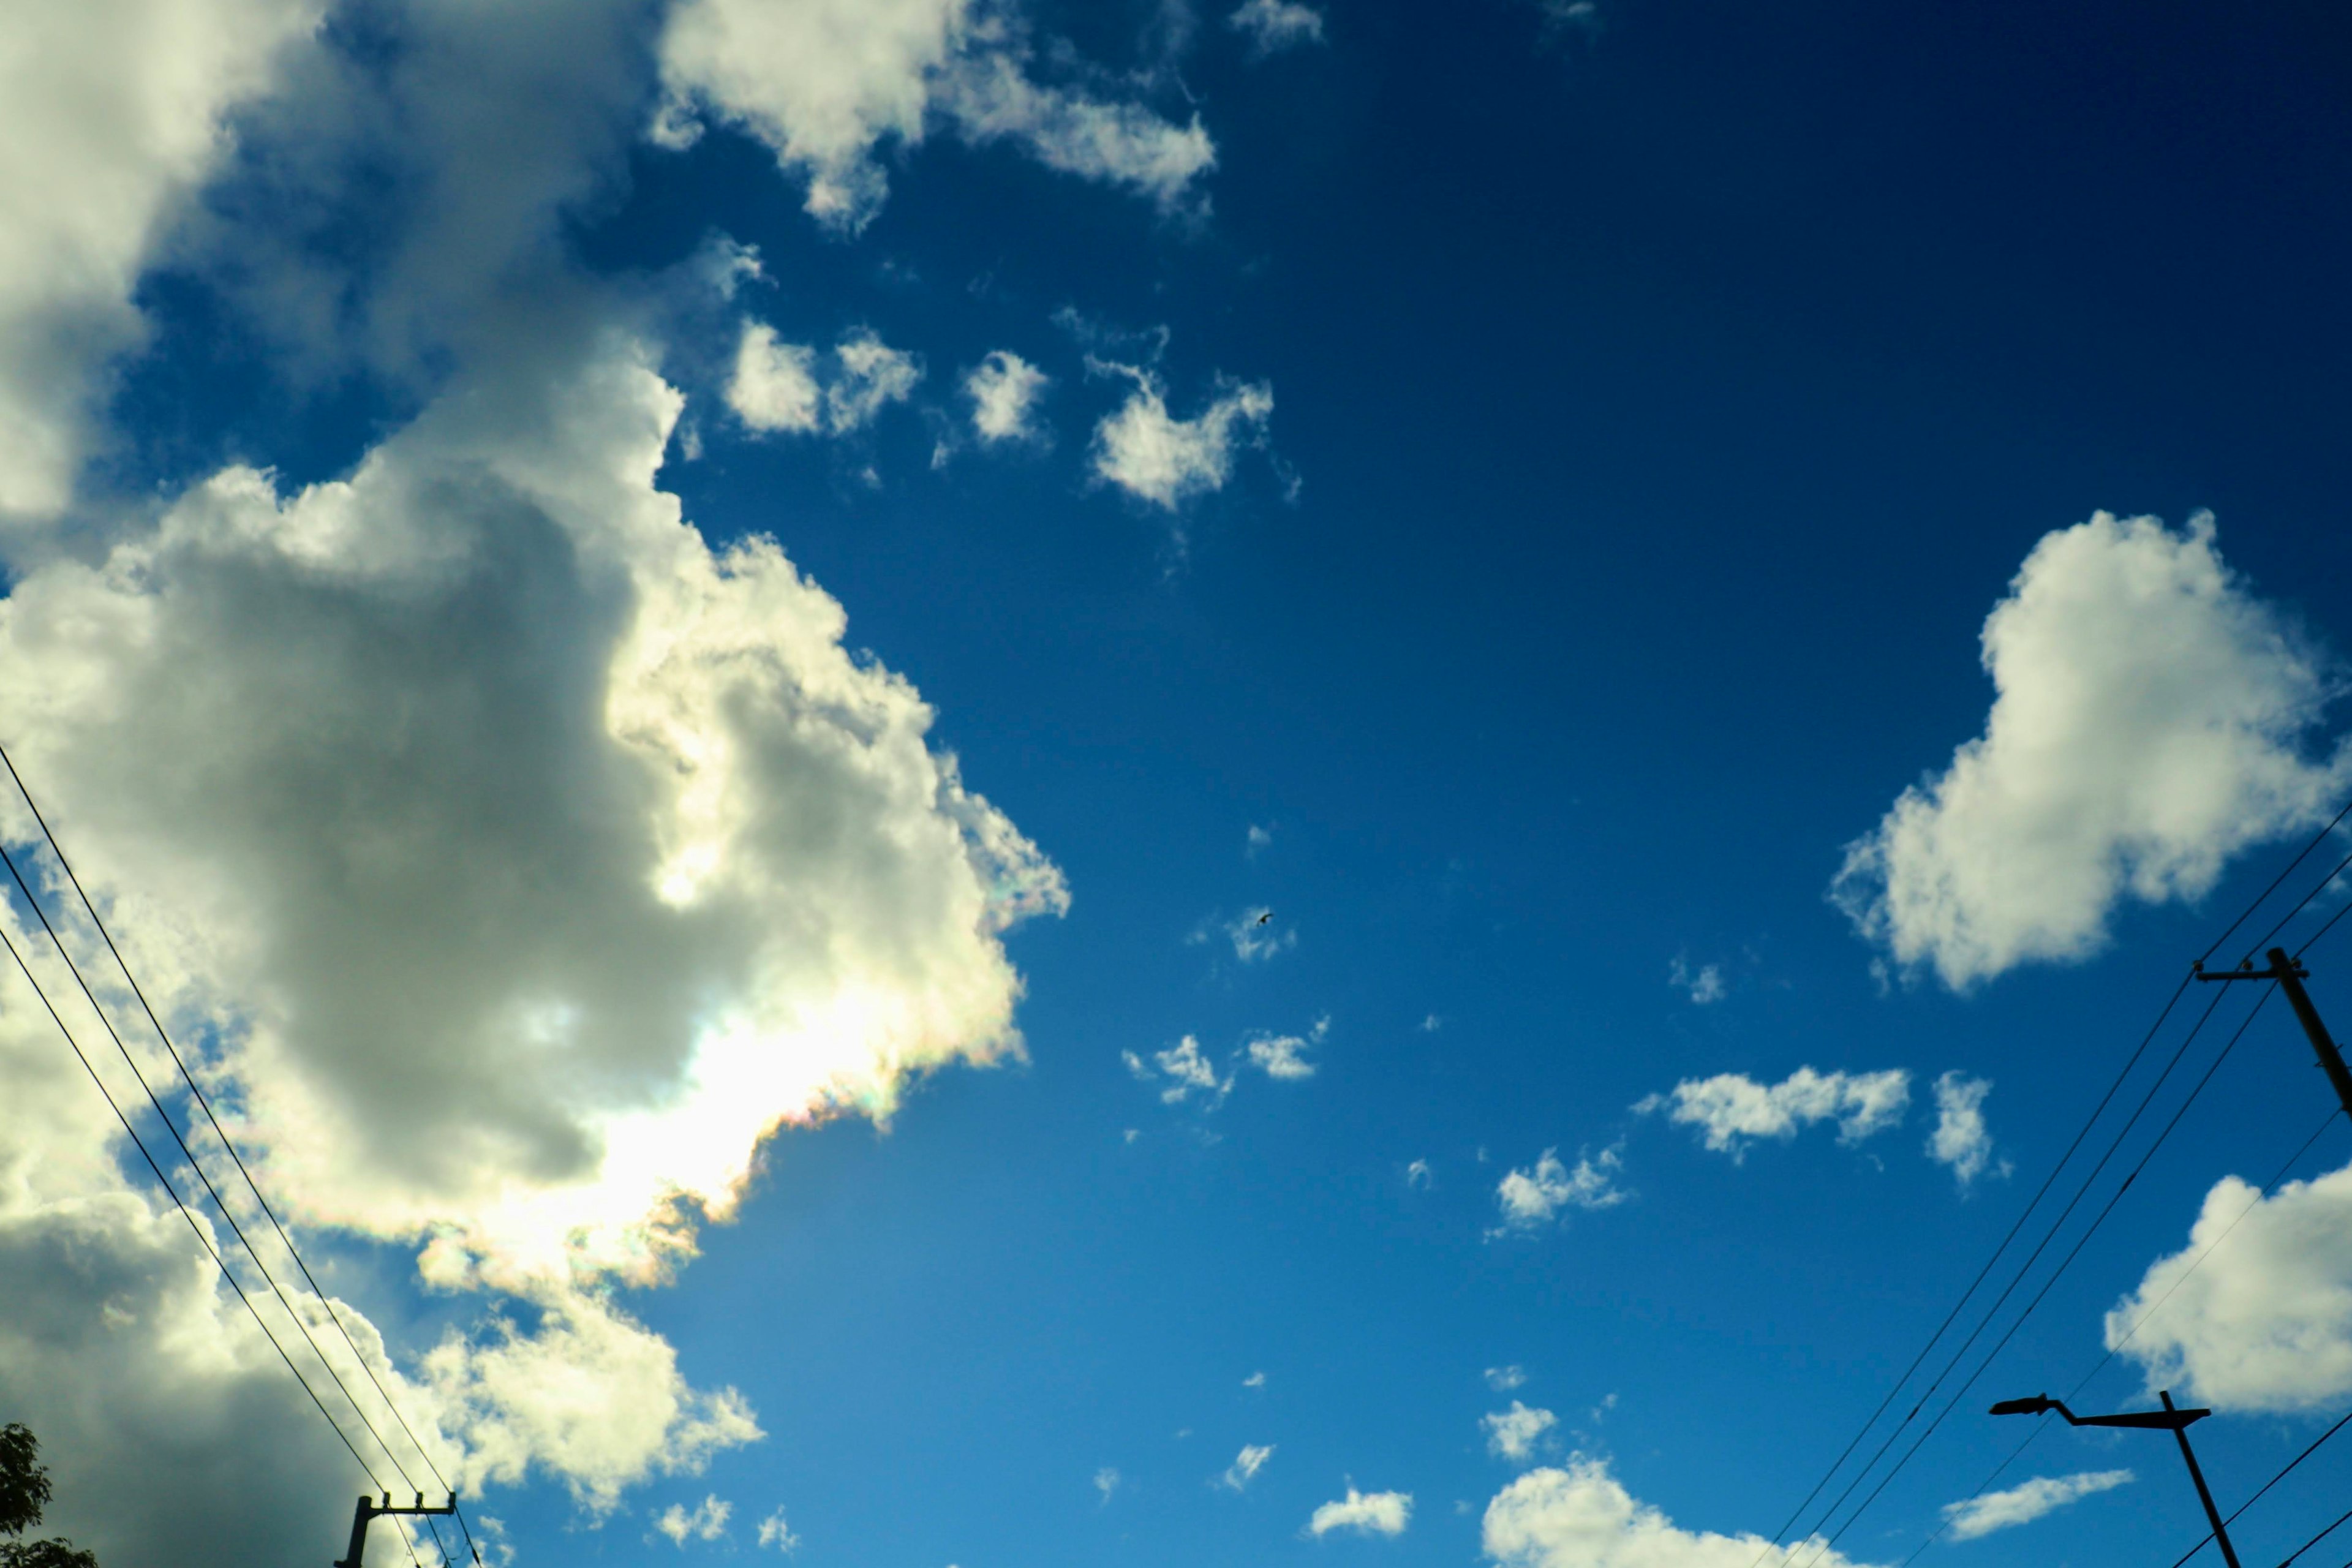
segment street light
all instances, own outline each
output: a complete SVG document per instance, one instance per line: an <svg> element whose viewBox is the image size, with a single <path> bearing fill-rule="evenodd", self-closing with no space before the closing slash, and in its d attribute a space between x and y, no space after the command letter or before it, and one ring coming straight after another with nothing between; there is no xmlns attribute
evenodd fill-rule
<svg viewBox="0 0 2352 1568"><path fill-rule="evenodd" d="M1999 1402L1990 1408L1992 1415L2040 1415L2054 1410L2072 1426L2140 1428L2168 1430L2174 1434L2228 1568L2242 1568L2186 1434L2186 1426L2212 1414L2209 1408L2181 1409L2175 1406L2168 1391L2160 1391L2163 1410L2077 1417L2063 1402L2041 1395Z"/></svg>

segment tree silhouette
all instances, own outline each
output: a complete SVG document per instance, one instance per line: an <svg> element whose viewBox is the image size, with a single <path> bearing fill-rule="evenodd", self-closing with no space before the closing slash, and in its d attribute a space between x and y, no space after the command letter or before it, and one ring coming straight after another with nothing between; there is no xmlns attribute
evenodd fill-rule
<svg viewBox="0 0 2352 1568"><path fill-rule="evenodd" d="M38 1446L34 1434L23 1426L14 1423L0 1427L0 1536L16 1537L41 1521L44 1507L51 1500L52 1489L46 1468L37 1462ZM54 1538L29 1542L16 1540L0 1541L0 1568L99 1568L94 1553L74 1548L68 1541Z"/></svg>

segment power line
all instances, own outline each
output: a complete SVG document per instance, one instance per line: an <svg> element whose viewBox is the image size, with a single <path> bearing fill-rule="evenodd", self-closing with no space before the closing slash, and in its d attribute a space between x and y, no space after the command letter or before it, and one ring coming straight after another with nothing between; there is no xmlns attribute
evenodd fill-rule
<svg viewBox="0 0 2352 1568"><path fill-rule="evenodd" d="M132 1126L7 933L4 923L0 923L0 941L26 980L152 1172L188 1224L208 1257L212 1259L273 1347L358 1465L372 1487L382 1487L381 1479L363 1458L272 1332L199 1222Z"/></svg>
<svg viewBox="0 0 2352 1568"><path fill-rule="evenodd" d="M2255 1199L2247 1205L2221 1234L2206 1245L2158 1300L2148 1307L2063 1397L2070 1403L2098 1375L2195 1271L2204 1264L2238 1226L2288 1174L2342 1113L2340 1108L2332 1111L2257 1193ZM1966 1503L1982 1495L2041 1435L2050 1422L2046 1414L2009 1455L1961 1502ZM1944 1533L1949 1523L1948 1519L1929 1533L1904 1562L1905 1568Z"/></svg>
<svg viewBox="0 0 2352 1568"><path fill-rule="evenodd" d="M1941 1425L1958 1403L1982 1376L2069 1268L2165 1142L2229 1056L2276 987L2263 989L2253 1005L2175 1112L2121 1184L2017 1318L1935 1418L1871 1492L1831 1537L1812 1561L1816 1561L1847 1532ZM2152 1088L2139 1109L2143 1111L2163 1081L2160 1077L2158 1084ZM2110 1155L2131 1129L2128 1121L2110 1150ZM2097 1173L2095 1168L2084 1185L2086 1191L2090 1180L2095 1180ZM2133 1121L2137 1121L2139 1111L2135 1110ZM2205 1017L2210 1017L2212 1010L2210 1006ZM2186 1049L2188 1042L2184 1041L2182 1050ZM2063 1225L2063 1214L2058 1224ZM2204 1020L2200 1018L2200 1029Z"/></svg>
<svg viewBox="0 0 2352 1568"><path fill-rule="evenodd" d="M2352 1421L2352 1412L2347 1412L2310 1445L2273 1476L2264 1485L2222 1521L2225 1525L2232 1522L2325 1444ZM2171 1568L2181 1568L2214 1538L2210 1531L2174 1563Z"/></svg>
<svg viewBox="0 0 2352 1568"><path fill-rule="evenodd" d="M208 1098L205 1093L199 1082L194 1079L184 1059L139 984L133 973L83 885L65 855L61 845L38 807L27 786L14 766L13 759L8 756L5 746L0 746L0 766L4 766L19 795L25 801L42 834L51 853L64 871L97 931L104 942L106 947L155 1032L170 1056L183 1080L187 1086L215 1134L229 1155L261 1211L268 1220L289 1256L292 1258L312 1294L334 1323L343 1341L352 1352L353 1359L359 1365L402 1430L441 1489L452 1497L454 1509L455 1491L428 1450L419 1438L414 1429L407 1422L398 1405L377 1374L368 1358L362 1352L349 1329L342 1320L328 1294L319 1283L307 1263L302 1258L291 1237L272 1208L226 1130L218 1121ZM464 1535L470 1552L478 1563L480 1560L480 1554L474 1543L462 1512L457 1512L455 1516ZM428 1519L428 1529L432 1530L436 1540L436 1550L441 1550L437 1529ZM408 1480L407 1473L403 1468L403 1480ZM18 878L18 886L23 887L22 878ZM401 1468L396 1458L394 1462L395 1468ZM68 958L68 966L72 966L72 961ZM43 922L46 928L47 922L45 916ZM337 1377L338 1385L341 1386L340 1377ZM345 1388L346 1396L349 1397L349 1390ZM97 1004L93 996L92 1001L94 1007ZM13 874L14 868L12 861L10 868ZM55 934L52 931L51 935L54 942ZM379 1444L383 1440L378 1436ZM268 1277L265 1267L265 1278ZM84 985L86 994L89 988ZM313 1342L314 1351L318 1348ZM374 1430L371 1425L372 1435ZM244 1239L240 1232L240 1240ZM252 1250L248 1243L248 1251ZM30 900L29 890L26 895ZM320 1360L325 1360L323 1353Z"/></svg>
<svg viewBox="0 0 2352 1568"><path fill-rule="evenodd" d="M2286 879L2293 872L2352 812L2352 801L2348 801L2342 810L2314 836L2274 878L2271 884L2242 910L2198 959L2200 964L2209 961L2222 945Z"/></svg>
<svg viewBox="0 0 2352 1568"><path fill-rule="evenodd" d="M2000 1260L2078 1151L2190 985L2194 975L2185 973L2177 988L2042 1184L1943 1321L1837 1458L1749 1567L1757 1568L1833 1478L1953 1323ZM1932 1384L1863 1469L1864 1476L1933 1394ZM1860 1480L1859 1475L1823 1515L1824 1522Z"/></svg>

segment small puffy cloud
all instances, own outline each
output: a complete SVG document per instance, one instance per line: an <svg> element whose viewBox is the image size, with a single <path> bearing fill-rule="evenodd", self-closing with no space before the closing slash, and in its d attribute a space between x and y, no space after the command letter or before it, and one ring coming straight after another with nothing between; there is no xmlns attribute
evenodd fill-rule
<svg viewBox="0 0 2352 1568"><path fill-rule="evenodd" d="M1170 512L1199 495L1220 490L1230 479L1236 451L1263 443L1275 402L1269 384L1219 381L1217 394L1203 411L1186 420L1170 415L1161 384L1151 372L1136 366L1089 360L1097 373L1122 375L1132 381L1134 388L1122 406L1097 425L1092 464L1097 478Z"/></svg>
<svg viewBox="0 0 2352 1568"><path fill-rule="evenodd" d="M1530 1407L1515 1398L1507 1411L1488 1414L1481 1418L1480 1426L1486 1433L1490 1454L1515 1462L1523 1462L1531 1457L1539 1440L1557 1425L1557 1416L1550 1410Z"/></svg>
<svg viewBox="0 0 2352 1568"><path fill-rule="evenodd" d="M992 351L963 379L962 389L971 406L971 419L975 434L985 445L1042 441L1045 433L1034 418L1035 405L1051 380L1045 373L1010 351Z"/></svg>
<svg viewBox="0 0 2352 1568"><path fill-rule="evenodd" d="M1820 1072L1804 1066L1780 1083L1767 1086L1743 1075L1730 1073L1680 1082L1670 1094L1649 1096L1633 1107L1637 1114L1666 1110L1672 1122L1698 1127L1706 1148L1742 1158L1748 1140L1761 1138L1791 1139L1802 1126L1835 1120L1841 1142L1855 1143L1899 1123L1908 1110L1909 1074L1899 1068L1870 1073Z"/></svg>
<svg viewBox="0 0 2352 1568"><path fill-rule="evenodd" d="M1120 1485L1122 1478L1120 1472L1114 1467L1104 1467L1097 1469L1093 1478L1093 1485L1099 1494L1100 1501L1107 1505Z"/></svg>
<svg viewBox="0 0 2352 1568"><path fill-rule="evenodd" d="M2147 516L2120 521L2105 513L2042 538L1981 630L1982 660L1997 692L1982 735L1961 745L1943 773L1906 790L1874 831L1851 846L1832 893L1860 931L1906 965L1930 964L1947 985L1960 989L2031 960L2078 961L2101 948L2110 911L2126 897L2147 902L2200 898L2240 850L2312 823L2345 785L2347 754L2314 760L2304 746L2341 683L2280 611L2255 596L2220 558L2210 515L2200 513L2179 532Z"/></svg>
<svg viewBox="0 0 2352 1568"><path fill-rule="evenodd" d="M1594 1157L1580 1157L1572 1170L1563 1164L1553 1149L1545 1150L1533 1168L1510 1170L1498 1184L1496 1195L1506 1230L1533 1230L1547 1223L1564 1206L1595 1211L1621 1205L1628 1195L1613 1183L1622 1166L1622 1147L1613 1145Z"/></svg>
<svg viewBox="0 0 2352 1568"><path fill-rule="evenodd" d="M1525 1385L1528 1377L1523 1366L1515 1363L1506 1366L1486 1368L1483 1375L1487 1386L1496 1393L1509 1393Z"/></svg>
<svg viewBox="0 0 2352 1568"><path fill-rule="evenodd" d="M717 1541L727 1535L727 1525L732 1512L732 1505L710 1494L691 1511L675 1502L654 1520L654 1528L682 1550L690 1540Z"/></svg>
<svg viewBox="0 0 2352 1568"><path fill-rule="evenodd" d="M1328 1016L1319 1018L1306 1037L1256 1035L1246 1042L1247 1060L1273 1079L1286 1080L1301 1080L1314 1076L1318 1068L1302 1055L1310 1046L1322 1044L1330 1030Z"/></svg>
<svg viewBox="0 0 2352 1568"><path fill-rule="evenodd" d="M1419 1026L1422 1031L1427 1033L1437 1033L1443 1026L1443 1019L1435 1013L1426 1014Z"/></svg>
<svg viewBox="0 0 2352 1568"><path fill-rule="evenodd" d="M1392 1491L1363 1493L1349 1484L1344 1498L1320 1505L1314 1510L1307 1529L1318 1539L1338 1530L1394 1538L1403 1533L1409 1524L1413 1500L1410 1493Z"/></svg>
<svg viewBox="0 0 2352 1568"><path fill-rule="evenodd" d="M905 401L924 375L919 356L888 347L871 331L863 329L844 339L835 351L840 372L825 394L828 427L837 433L850 432L870 425L886 405Z"/></svg>
<svg viewBox="0 0 2352 1568"><path fill-rule="evenodd" d="M1677 955L1670 966L1669 981L1675 988L1685 991L1695 1005L1707 1005L1721 1000L1727 993L1728 987L1719 965L1710 963L1693 968L1684 955Z"/></svg>
<svg viewBox="0 0 2352 1568"><path fill-rule="evenodd" d="M806 181L806 210L836 233L856 233L880 210L888 184L877 153L886 142L911 148L939 123L970 143L1011 143L1059 172L1129 188L1173 212L1192 202L1194 184L1215 165L1214 148L1197 119L1180 126L1140 104L1036 79L1021 30L1000 15L955 0L814 0L781 6L748 0L684 0L668 13L658 48L665 100L647 133L656 143L677 149L692 143L705 116L744 129L772 149L781 168Z"/></svg>
<svg viewBox="0 0 2352 1568"><path fill-rule="evenodd" d="M1972 1540L1995 1531L2029 1523L2084 1497L2128 1484L2136 1479L2128 1468L2053 1477L2036 1477L2016 1487L1947 1505L1941 1510L1949 1536L1955 1541Z"/></svg>
<svg viewBox="0 0 2352 1568"><path fill-rule="evenodd" d="M2003 1175L2010 1170L2006 1162L1996 1167L1991 1166L1993 1145L1982 1111L1983 1102L1993 1086L1989 1079L1971 1079L1956 1070L1944 1072L1934 1084L1938 1120L1927 1147L1931 1158L1950 1167L1964 1189L1990 1167Z"/></svg>
<svg viewBox="0 0 2352 1568"><path fill-rule="evenodd" d="M919 356L887 346L868 328L845 337L833 353L833 374L821 384L814 349L780 341L772 328L761 322L746 321L723 399L747 428L758 434L851 433L870 425L886 405L906 401L923 375Z"/></svg>
<svg viewBox="0 0 2352 1568"><path fill-rule="evenodd" d="M2199 1403L2230 1412L2292 1412L2331 1406L2352 1392L2352 1165L2305 1182L2286 1183L2267 1198L2238 1177L2227 1177L2210 1189L2183 1250L2152 1263L2137 1290L2105 1317L2105 1343L2140 1362L2151 1384L2189 1390Z"/></svg>
<svg viewBox="0 0 2352 1568"><path fill-rule="evenodd" d="M795 1551L801 1543L800 1538L793 1534L787 1524L784 1510L780 1507L758 1525L756 1543L760 1548L774 1550L788 1555Z"/></svg>
<svg viewBox="0 0 2352 1568"><path fill-rule="evenodd" d="M1252 57L1261 58L1294 47L1321 43L1324 38L1324 17L1318 10L1293 0L1246 0L1227 16L1227 26L1248 37Z"/></svg>
<svg viewBox="0 0 2352 1568"><path fill-rule="evenodd" d="M1271 829L1254 824L1248 826L1245 842L1245 857L1252 859L1271 845L1274 837Z"/></svg>
<svg viewBox="0 0 2352 1568"><path fill-rule="evenodd" d="M1273 1445L1249 1445L1243 1447L1233 1463L1217 1479L1217 1484L1235 1491L1244 1490L1269 1460L1275 1449Z"/></svg>
<svg viewBox="0 0 2352 1568"><path fill-rule="evenodd" d="M1817 1537L1779 1547L1754 1534L1733 1536L1679 1529L1658 1509L1637 1501L1611 1473L1607 1461L1577 1454L1563 1467L1531 1469L1507 1486L1488 1503L1481 1529L1486 1555L1504 1568L1855 1568L1852 1562Z"/></svg>
<svg viewBox="0 0 2352 1568"><path fill-rule="evenodd" d="M1261 1388L1265 1386L1267 1378L1263 1371L1256 1371L1243 1380L1243 1386L1250 1388Z"/></svg>
<svg viewBox="0 0 2352 1568"><path fill-rule="evenodd" d="M823 394L815 376L815 351L806 346L780 342L773 329L761 322L746 322L740 338L733 371L723 394L725 402L747 428L759 433L814 433L822 426Z"/></svg>
<svg viewBox="0 0 2352 1568"><path fill-rule="evenodd" d="M1122 1052L1122 1058L1133 1077L1159 1087L1162 1101L1171 1104L1182 1103L1197 1093L1211 1108L1222 1101L1234 1087L1230 1076L1221 1081L1214 1068L1202 1052L1195 1037L1188 1034L1173 1047L1155 1052L1149 1066L1135 1051Z"/></svg>
<svg viewBox="0 0 2352 1568"><path fill-rule="evenodd" d="M1417 1158L1408 1164L1405 1174L1408 1186L1425 1190L1433 1186L1433 1171L1430 1162L1425 1158Z"/></svg>

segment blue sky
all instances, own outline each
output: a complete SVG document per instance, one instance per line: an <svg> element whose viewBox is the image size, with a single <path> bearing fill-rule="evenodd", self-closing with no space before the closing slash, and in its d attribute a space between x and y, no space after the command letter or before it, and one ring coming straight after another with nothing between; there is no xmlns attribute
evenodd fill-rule
<svg viewBox="0 0 2352 1568"><path fill-rule="evenodd" d="M2233 1509L2352 1405L2352 1135L2332 1123L2257 1205L2332 1102L2274 999L1953 1413L1825 1554L1769 1544L2007 1234L2196 958L2352 795L2345 691L2347 33L2320 9L1463 5L617 0L592 5L124 0L42 20L0 74L13 240L0 243L0 735L328 1292L381 1336L294 1357L369 1359L498 1560L642 1563L730 1557L913 1568L1354 1561L1530 1568L1830 1568L1973 1557L2055 1564L2179 1557L2204 1525L2159 1436L2047 1430L1966 1509L2028 1427L1980 1414L1995 1397L2072 1389L2147 1308L2081 1407L2194 1400L2217 1496ZM0 990L0 1415L36 1428L59 1483L49 1525L114 1562L302 1561L340 1547L361 1473L194 1245L19 975ZM2235 986L1930 1413L2039 1291L2253 1001ZM131 1045L100 1071L129 1108L133 1059L193 1124L18 799L0 825ZM2241 1549L2280 1559L2340 1511L2352 1448L2327 1445L2244 1515ZM81 1037L107 1046L21 898L4 924ZM2191 989L2087 1142L2103 1151L2212 993ZM2320 1008L2352 1018L2334 930L2308 955ZM2329 839L2236 942L2283 917L2344 853ZM2331 889L2287 922L2292 945L2341 905Z"/></svg>

